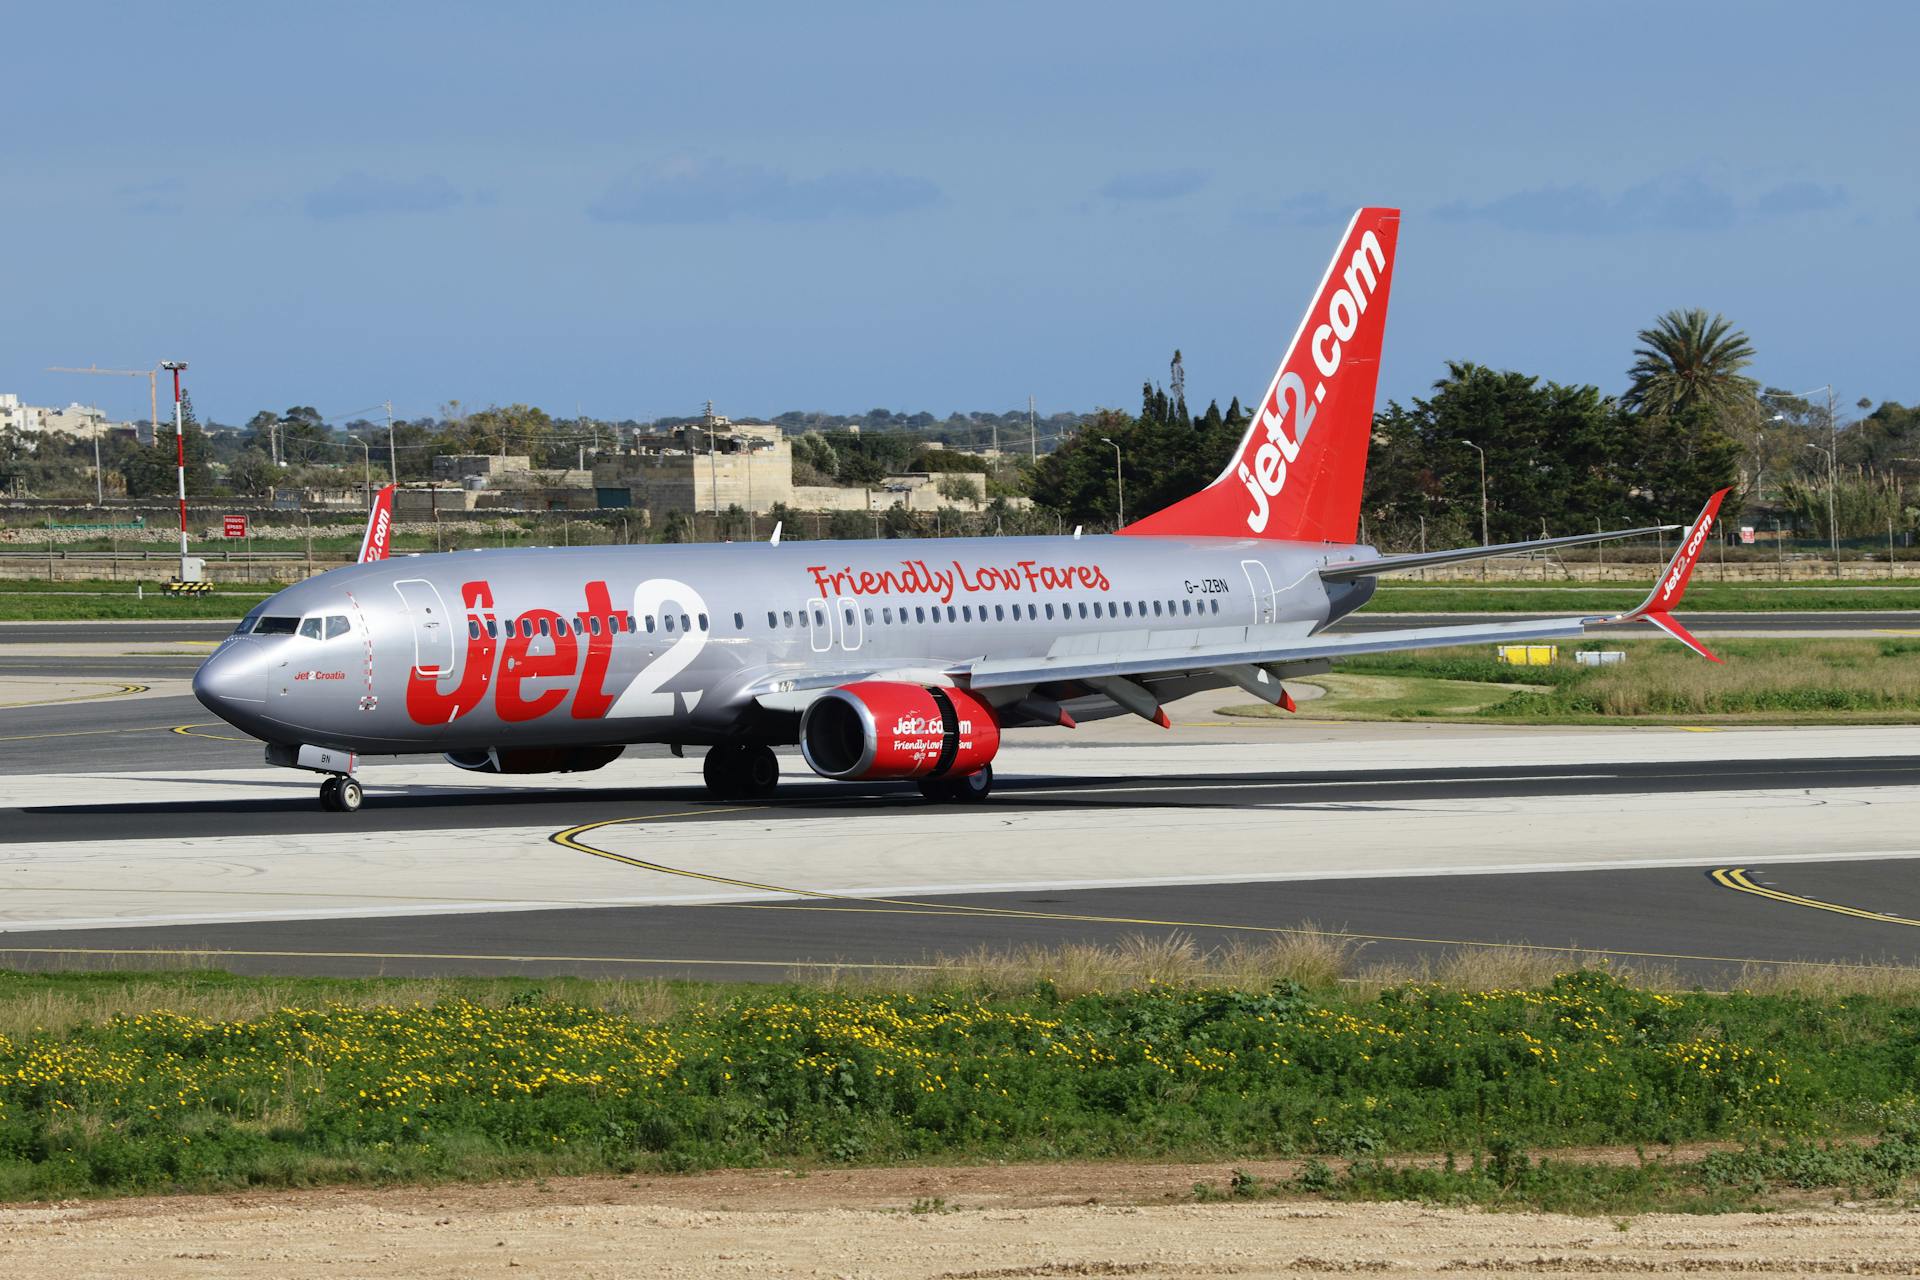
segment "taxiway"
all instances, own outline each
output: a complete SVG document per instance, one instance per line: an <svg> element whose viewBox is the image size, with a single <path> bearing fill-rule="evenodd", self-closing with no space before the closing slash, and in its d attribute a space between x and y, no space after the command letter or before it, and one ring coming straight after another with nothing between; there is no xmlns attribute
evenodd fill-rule
<svg viewBox="0 0 1920 1280"><path fill-rule="evenodd" d="M1175 704L1172 734L1133 719L1009 734L993 801L976 809L927 806L905 786L846 787L814 780L789 756L787 782L773 803L715 805L698 788L698 762L643 748L595 774L531 779L472 776L435 763L368 763L366 809L352 816L320 812L308 776L262 767L258 745L208 718L186 687L205 637L60 641L10 627L0 639L0 963L82 965L177 961L183 954L253 972L563 972L766 977L804 966L909 967L973 949L1177 933L1209 946L1315 928L1347 931L1383 960L1474 944L1565 948L1680 969L1711 981L1755 960L1846 964L1920 960L1920 727L1582 729L1315 721L1225 719L1212 713L1222 694Z"/></svg>

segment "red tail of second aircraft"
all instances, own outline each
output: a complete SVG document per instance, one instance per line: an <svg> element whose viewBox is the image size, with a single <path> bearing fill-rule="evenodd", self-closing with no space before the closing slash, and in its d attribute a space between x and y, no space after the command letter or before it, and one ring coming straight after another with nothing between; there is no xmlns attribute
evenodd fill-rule
<svg viewBox="0 0 1920 1280"><path fill-rule="evenodd" d="M1369 207L1357 211L1235 455L1220 476L1204 490L1120 530L1122 534L1230 536L1340 543L1355 541L1400 216L1397 209Z"/></svg>
<svg viewBox="0 0 1920 1280"><path fill-rule="evenodd" d="M360 564L387 559L390 553L391 532L395 486L389 483L379 491L371 508L358 559Z"/></svg>

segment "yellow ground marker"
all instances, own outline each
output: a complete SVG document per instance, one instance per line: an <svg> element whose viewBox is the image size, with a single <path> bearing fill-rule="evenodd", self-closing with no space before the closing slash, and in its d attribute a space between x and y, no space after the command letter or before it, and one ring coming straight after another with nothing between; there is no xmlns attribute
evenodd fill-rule
<svg viewBox="0 0 1920 1280"><path fill-rule="evenodd" d="M1748 876L1745 868L1721 868L1711 872L1711 879L1723 887L1790 905L1829 912L1877 922L1920 928L1920 921L1903 917L1787 893L1756 884Z"/></svg>
<svg viewBox="0 0 1920 1280"><path fill-rule="evenodd" d="M1391 935L1328 929L1031 911L1020 909L861 896L774 885L676 867L605 850L580 838L587 834L623 824L758 810L771 806L747 805L696 810L683 814L654 814L584 823L558 832L548 838L561 847L659 874L809 900L807 905L792 903L718 903L662 904L710 909L810 911L869 914L952 915L1015 920L1120 925L1153 928L1239 932L1270 936L1330 937L1353 941L1606 956L1633 959L1700 962L1737 965L1790 963L1776 959L1636 950L1594 946L1504 942L1407 935ZM1876 967L1838 962L1792 961L1817 967L1850 970Z"/></svg>
<svg viewBox="0 0 1920 1280"><path fill-rule="evenodd" d="M25 700L0 703L0 709L20 708L58 705L126 696L149 691L150 686L139 684L116 683L104 692L48 699ZM80 681L75 683L90 684L107 682Z"/></svg>

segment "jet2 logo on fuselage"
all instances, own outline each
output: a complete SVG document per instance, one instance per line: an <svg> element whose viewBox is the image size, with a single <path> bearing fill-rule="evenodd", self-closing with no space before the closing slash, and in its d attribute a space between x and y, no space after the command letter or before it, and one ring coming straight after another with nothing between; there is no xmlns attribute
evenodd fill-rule
<svg viewBox="0 0 1920 1280"><path fill-rule="evenodd" d="M421 726L447 724L468 715L491 698L497 716L510 724L538 719L569 703L570 718L580 720L627 715L671 714L674 694L660 694L658 686L685 668L704 645L708 633L689 629L644 667L618 696L608 686L615 634L628 629L628 621L673 600L690 612L706 613L704 601L687 585L654 578L636 588L633 612L615 609L605 581L586 583L584 617L601 620L599 628L589 625L583 633L556 611L534 607L498 627L491 584L483 580L463 583L461 593L470 626L459 677L450 688L442 685L441 673L410 669L405 698L408 717ZM551 641L550 651L534 652L535 639ZM529 682L544 686L529 691Z"/></svg>

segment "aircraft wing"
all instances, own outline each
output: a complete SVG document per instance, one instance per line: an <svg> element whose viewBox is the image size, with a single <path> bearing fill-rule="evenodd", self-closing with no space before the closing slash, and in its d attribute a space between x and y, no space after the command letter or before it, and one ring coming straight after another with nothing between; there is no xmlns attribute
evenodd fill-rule
<svg viewBox="0 0 1920 1280"><path fill-rule="evenodd" d="M948 675L971 688L986 689L1079 682L1149 718L1163 718L1155 701L1131 678L1179 673L1213 672L1277 703L1286 697L1268 667L1332 660L1360 654L1405 651L1461 645L1579 638L1591 627L1648 621L1713 661L1719 661L1670 616L1670 609L1679 603L1726 490L1712 495L1647 598L1635 609L1622 613L1508 622L1486 622L1340 635L1306 635L1278 625L1204 629L1188 632L1124 634L1075 638L1042 657L979 660L950 667Z"/></svg>
<svg viewBox="0 0 1920 1280"><path fill-rule="evenodd" d="M1330 562L1319 569L1319 576L1325 581L1346 581L1388 573L1403 572L1544 550L1578 546L1671 531L1680 526L1664 525L1625 530L1599 532L1504 544L1382 557L1360 560Z"/></svg>
<svg viewBox="0 0 1920 1280"><path fill-rule="evenodd" d="M1475 644L1575 638L1584 635L1587 624L1608 619L1581 617L1291 638L1276 634L1264 638L1261 632L1277 632L1277 628L1251 627L1200 631L1184 642L1145 644L1135 648L1083 654L1051 654L1039 658L987 659L950 668L949 674L974 689L1214 670L1223 668L1331 660L1355 655ZM1215 639L1228 630L1236 636L1231 641Z"/></svg>

